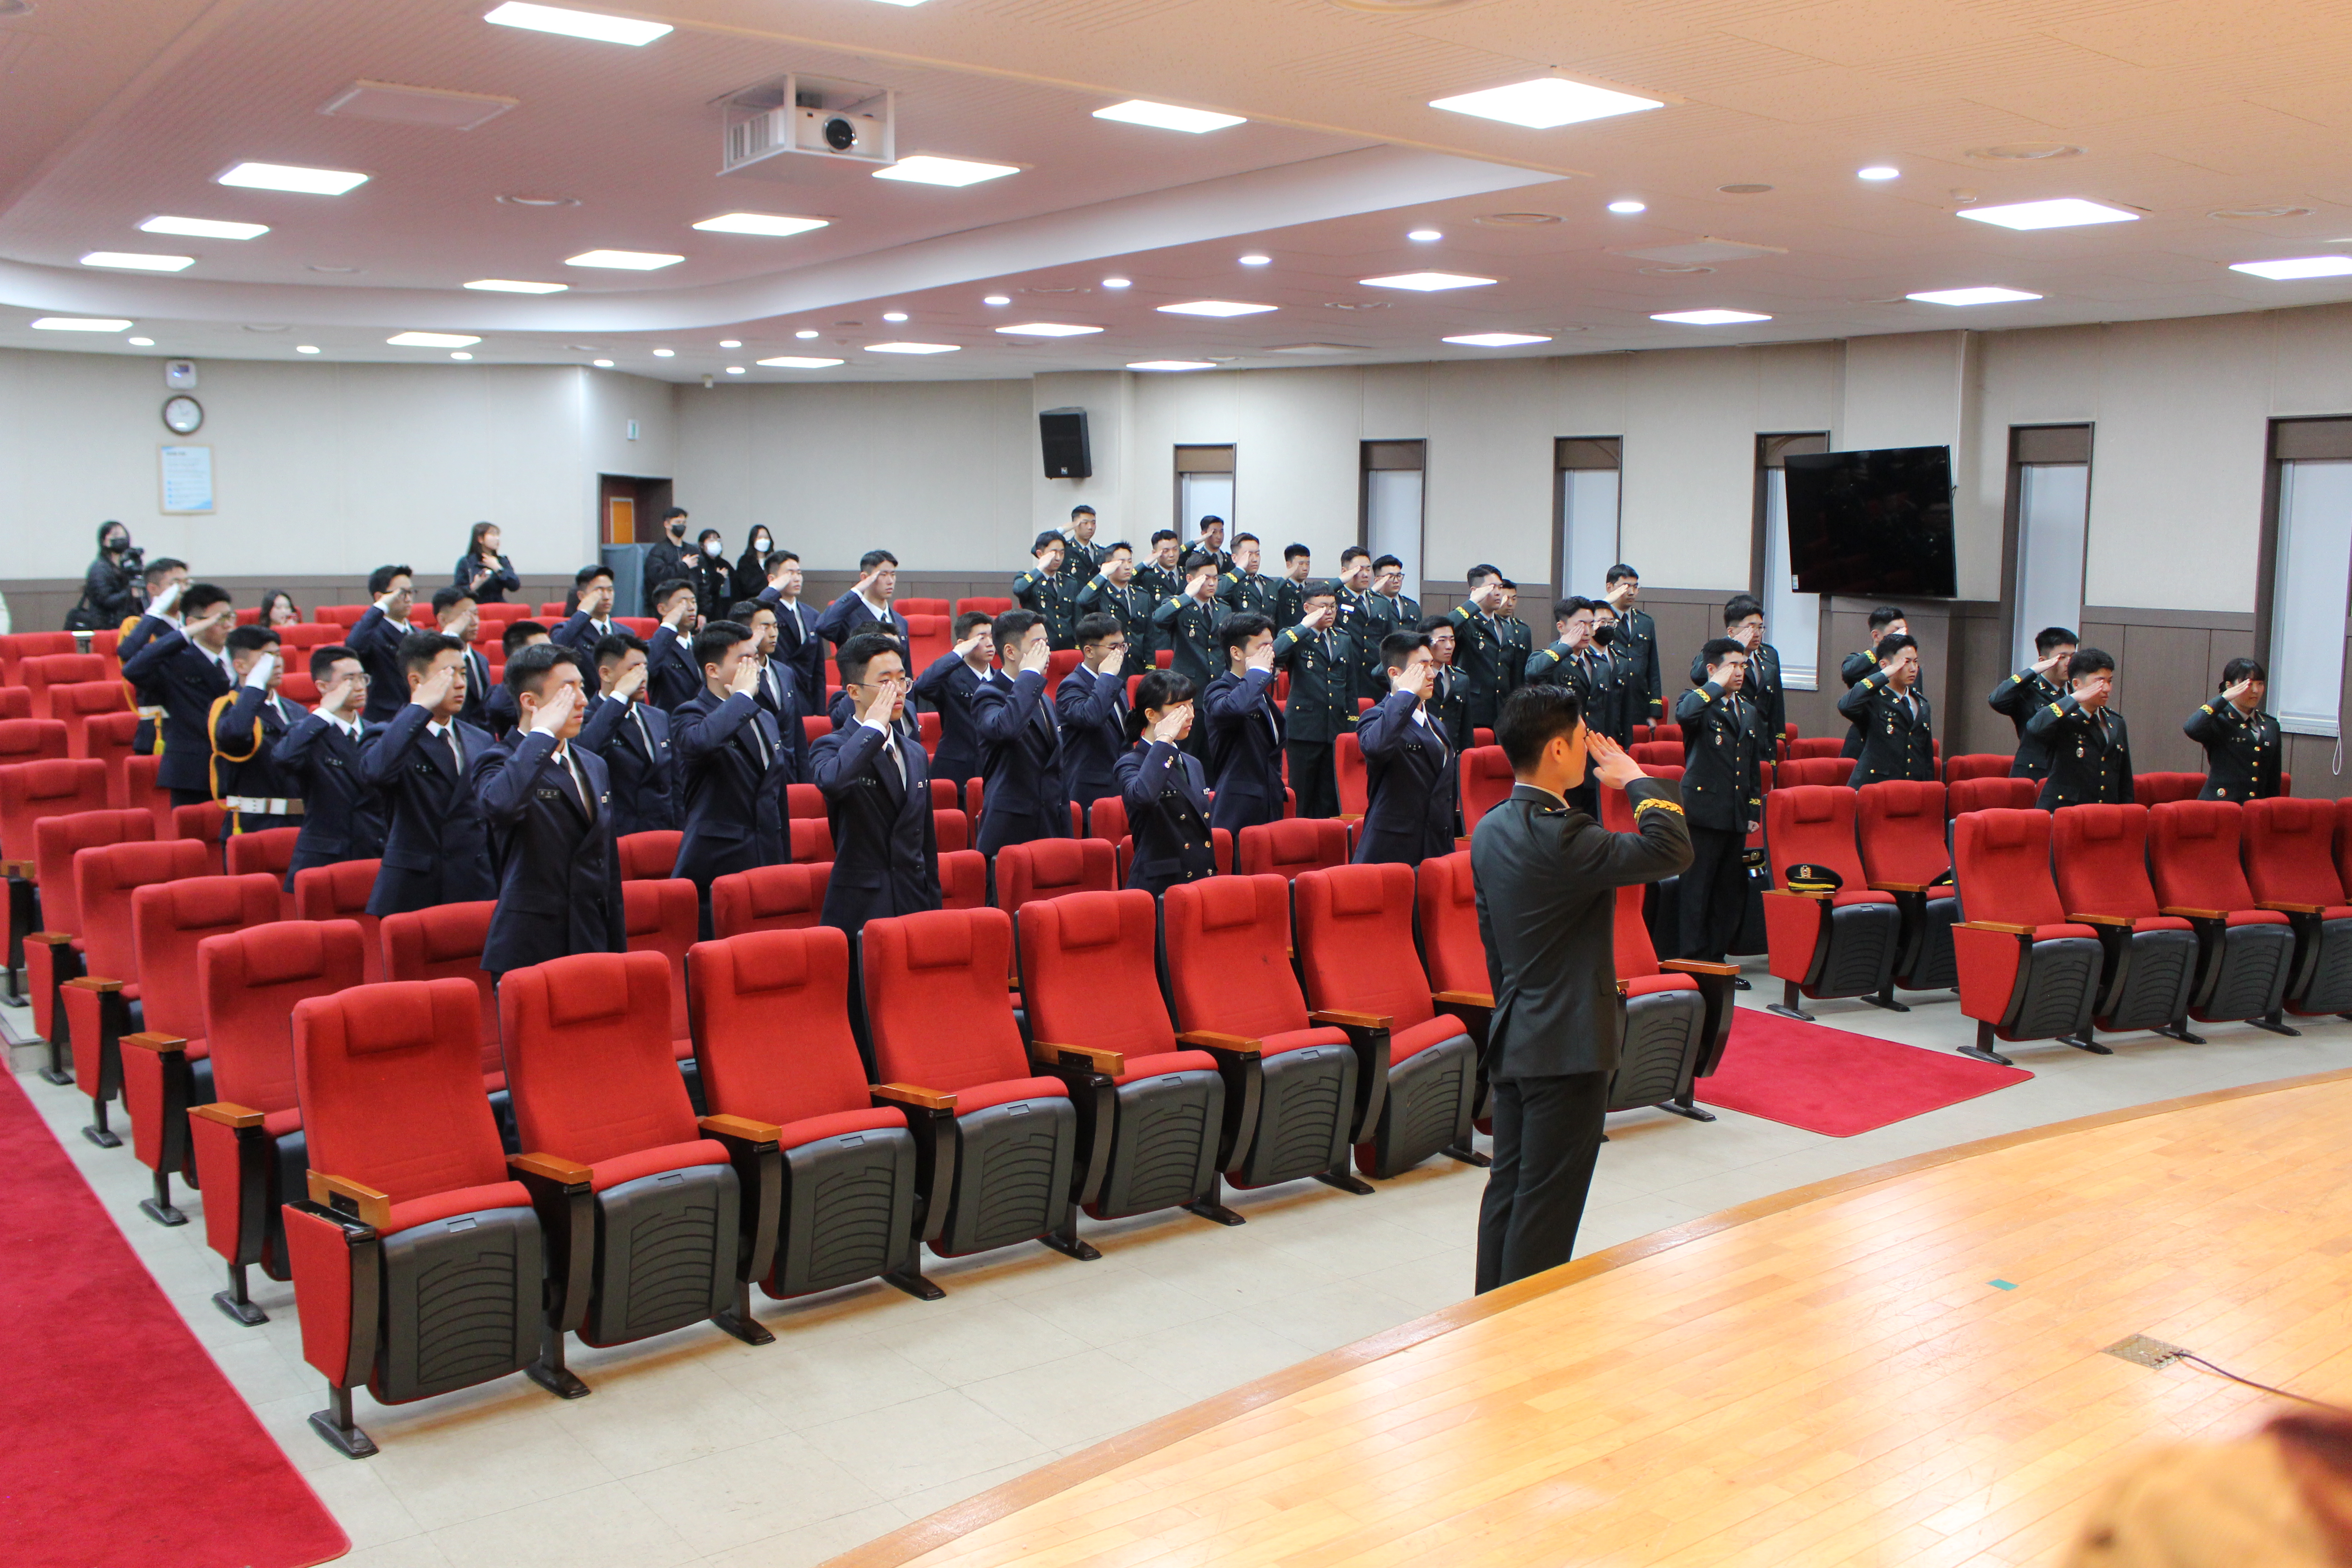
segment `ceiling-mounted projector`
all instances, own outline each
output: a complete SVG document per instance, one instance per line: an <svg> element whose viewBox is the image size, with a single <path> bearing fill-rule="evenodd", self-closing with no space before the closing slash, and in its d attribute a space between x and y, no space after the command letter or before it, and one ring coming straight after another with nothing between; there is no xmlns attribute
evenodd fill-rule
<svg viewBox="0 0 2352 1568"><path fill-rule="evenodd" d="M719 100L725 119L721 174L749 174L771 177L791 177L794 171L782 160L787 154L884 164L895 162L894 91L876 85L794 73L734 92Z"/></svg>

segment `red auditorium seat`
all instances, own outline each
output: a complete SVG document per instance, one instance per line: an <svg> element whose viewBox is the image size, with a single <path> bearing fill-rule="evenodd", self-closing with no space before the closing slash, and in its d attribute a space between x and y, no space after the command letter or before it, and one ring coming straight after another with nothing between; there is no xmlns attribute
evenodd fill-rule
<svg viewBox="0 0 2352 1568"><path fill-rule="evenodd" d="M698 1100L700 1088L695 1079L690 1026L688 1016L685 957L698 937L699 912L698 891L691 880L680 879L631 881L623 885L628 948L631 952L656 952L668 961L673 977L669 1026L673 1058L688 1078L691 1095Z"/></svg>
<svg viewBox="0 0 2352 1568"><path fill-rule="evenodd" d="M134 754L123 762L123 806L148 810L154 819L158 837L174 837L169 792L159 784L157 777L161 762L160 754Z"/></svg>
<svg viewBox="0 0 2352 1568"><path fill-rule="evenodd" d="M1368 771L1362 756L1360 740L1352 731L1338 736L1334 742L1334 761L1340 819L1346 822L1360 822L1368 811Z"/></svg>
<svg viewBox="0 0 2352 1568"><path fill-rule="evenodd" d="M32 716L37 719L66 718L52 710L52 689L68 685L89 683L110 684L103 658L96 654L68 652L28 657L21 661L17 681L28 690ZM119 700L122 689L117 684L113 688Z"/></svg>
<svg viewBox="0 0 2352 1568"><path fill-rule="evenodd" d="M827 713L803 715L802 719L804 739L807 745L813 746L824 736L834 732L834 724Z"/></svg>
<svg viewBox="0 0 2352 1568"><path fill-rule="evenodd" d="M1156 973L1158 907L1148 892L1080 892L1029 905L1016 918L1032 1058L1043 1069L1061 1079L1077 1110L1079 1197L1088 1215L1108 1220L1178 1206L1224 1225L1242 1220L1219 1202L1219 1169L1243 1128L1255 1060L1246 1052L1179 1047Z"/></svg>
<svg viewBox="0 0 2352 1568"><path fill-rule="evenodd" d="M1787 760L1793 762L1821 759L1833 759L1843 756L1843 739L1830 736L1790 740L1787 746Z"/></svg>
<svg viewBox="0 0 2352 1568"><path fill-rule="evenodd" d="M265 872L278 878L285 893L283 919L299 919L292 889L283 887L289 878L294 849L300 832L299 827L282 827L231 836L225 843L225 872L231 876Z"/></svg>
<svg viewBox="0 0 2352 1568"><path fill-rule="evenodd" d="M47 719L37 720L20 716L0 719L0 766L47 760L64 760L71 756L69 732L62 721Z"/></svg>
<svg viewBox="0 0 2352 1568"><path fill-rule="evenodd" d="M1440 1152L1470 1164L1489 1163L1469 1146L1477 1091L1477 1049L1468 1028L1454 1011L1440 1011L1413 942L1414 875L1408 865L1343 865L1307 871L1295 878L1297 960L1307 1002L1325 1016L1358 1016L1349 1031L1375 1028L1381 1037L1374 1053L1382 1068L1376 1110L1360 1117L1354 1152L1356 1167L1363 1175L1388 1179ZM1450 993L1446 1007L1462 1006Z"/></svg>
<svg viewBox="0 0 2352 1568"><path fill-rule="evenodd" d="M911 672L919 673L953 648L952 620L943 607L938 611L907 609L905 601L896 601L895 605L906 617L908 632L907 665ZM944 600L930 600L924 603L945 605Z"/></svg>
<svg viewBox="0 0 2352 1568"><path fill-rule="evenodd" d="M479 1069L484 1089L503 1108L505 1104L505 1069L495 984L480 963L495 904L491 900L445 905L383 917L378 929L386 982L415 982L460 977L476 988L478 1002L478 1047Z"/></svg>
<svg viewBox="0 0 2352 1568"><path fill-rule="evenodd" d="M876 1098L902 1107L919 1147L941 1118L951 1119L953 1173L931 1195L922 1237L940 1256L962 1256L1034 1239L1065 1255L1086 1261L1099 1255L1077 1235L1076 1177L1076 1110L1062 1079L1039 1074L1028 1058L1003 979L1012 964L1012 918L999 909L929 911L868 921L861 933L864 1000L879 1077ZM957 1027L942 1030L939 1021L952 1018Z"/></svg>
<svg viewBox="0 0 2352 1568"><path fill-rule="evenodd" d="M1671 742L1680 745L1684 738L1681 727L1674 723L1654 723L1648 727L1648 741L1654 742Z"/></svg>
<svg viewBox="0 0 2352 1568"><path fill-rule="evenodd" d="M1277 877L1224 877L1171 887L1162 898L1165 960L1181 1044L1259 1053L1256 1115L1242 1129L1224 1177L1249 1189L1310 1176L1354 1194L1372 1190L1346 1168L1364 1112L1381 1110L1369 1086L1384 1081L1385 1037L1368 1030L1354 1035L1342 1026L1355 1016L1310 1015L1286 951L1290 939L1289 884Z"/></svg>
<svg viewBox="0 0 2352 1568"><path fill-rule="evenodd" d="M1240 875L1275 874L1294 881L1306 872L1348 866L1350 850L1348 825L1339 819L1288 818L1243 827L1236 842L1236 869Z"/></svg>
<svg viewBox="0 0 2352 1568"><path fill-rule="evenodd" d="M118 680L100 679L53 686L47 692L49 719L66 724L69 754L78 757L92 756L87 733L89 723L100 717L119 715L130 718L135 731L136 716L130 705L126 687Z"/></svg>
<svg viewBox="0 0 2352 1568"><path fill-rule="evenodd" d="M77 652L77 643L73 633L60 632L17 633L0 635L0 684L17 686L22 684L21 665L26 658Z"/></svg>
<svg viewBox="0 0 2352 1568"><path fill-rule="evenodd" d="M630 1342L709 1321L751 1345L772 1342L751 1313L750 1283L770 1272L783 1194L777 1127L731 1115L698 1117L674 1065L670 1018L687 1011L677 971L657 952L577 954L508 973L500 984L501 1017L516 1121L522 1145L551 1163L535 1170L527 1157L513 1165L542 1210L561 1205L573 1223L551 1226L550 1273L563 1281L562 1329L599 1348ZM551 1337L551 1371L562 1382L561 1334Z"/></svg>
<svg viewBox="0 0 2352 1568"><path fill-rule="evenodd" d="M2290 1011L2313 1016L2335 1013L2352 1016L2352 901L2347 899L2332 857L2336 812L2333 804L2279 796L2242 804L2243 855L2249 887L2263 908L2287 914L2296 933L2295 957L2284 1002Z"/></svg>
<svg viewBox="0 0 2352 1568"><path fill-rule="evenodd" d="M1013 607L1013 602L1010 597L974 596L960 598L955 602L955 615L970 612L984 613L992 618L1006 613Z"/></svg>
<svg viewBox="0 0 2352 1568"><path fill-rule="evenodd" d="M114 844L153 840L153 821L147 813L99 810L41 818L34 825L35 856L29 863L16 863L11 868L10 985L16 989L21 966L36 1037L49 1043L49 1059L40 1075L53 1085L66 1086L74 1080L67 1066L68 1032L63 1025L61 986L83 972L82 922L73 871L73 857L81 849Z"/></svg>
<svg viewBox="0 0 2352 1568"><path fill-rule="evenodd" d="M311 616L313 624L331 624L347 631L363 616L369 605L320 605L314 607Z"/></svg>
<svg viewBox="0 0 2352 1568"><path fill-rule="evenodd" d="M2339 879L2348 889L2352 889L2352 796L2346 796L2336 801L2336 826L2334 837L2335 848L2334 861Z"/></svg>
<svg viewBox="0 0 2352 1568"><path fill-rule="evenodd" d="M2133 801L2139 805L2150 807L2171 801L2195 800L2200 796L2207 782L2207 776L2200 773L2175 772L2153 772L2135 774L2133 780Z"/></svg>
<svg viewBox="0 0 2352 1568"><path fill-rule="evenodd" d="M1658 960L1643 915L1643 889L1637 885L1618 888L1613 900L1613 952L1620 1011L1620 1064L1612 1076L1607 1111L1651 1107L1705 1123L1716 1118L1695 1102L1695 1080L1717 1071L1734 1020L1736 965L1696 960Z"/></svg>
<svg viewBox="0 0 2352 1568"><path fill-rule="evenodd" d="M934 809L935 849L943 853L970 848L971 841L971 818L960 809Z"/></svg>
<svg viewBox="0 0 2352 1568"><path fill-rule="evenodd" d="M294 918L304 921L348 920L356 922L363 936L363 981L372 984L387 977L383 973L379 919L366 910L381 862L373 858L308 868L293 875Z"/></svg>
<svg viewBox="0 0 2352 1568"><path fill-rule="evenodd" d="M1636 743L1629 749L1629 753L1636 763L1645 766L1681 763L1685 756L1684 746L1678 742L1653 742Z"/></svg>
<svg viewBox="0 0 2352 1568"><path fill-rule="evenodd" d="M224 874L226 868L223 842L226 822L226 808L217 800L171 807L171 837L196 842L205 847L211 874Z"/></svg>
<svg viewBox="0 0 2352 1568"><path fill-rule="evenodd" d="M32 718L29 691L21 686L13 684L0 685L0 721L27 721Z"/></svg>
<svg viewBox="0 0 2352 1568"><path fill-rule="evenodd" d="M761 867L716 879L711 889L712 924L717 938L724 939L756 931L803 929L819 925L831 868L829 862Z"/></svg>
<svg viewBox="0 0 2352 1568"><path fill-rule="evenodd" d="M1972 811L1998 809L2023 809L2032 807L2040 793L2040 782L2032 779L2003 776L1973 776L1947 782L1945 805L1948 821Z"/></svg>
<svg viewBox="0 0 2352 1568"><path fill-rule="evenodd" d="M0 765L0 858L11 861L30 861L34 855L33 825L43 817L108 809L104 765L89 759L42 758Z"/></svg>
<svg viewBox="0 0 2352 1568"><path fill-rule="evenodd" d="M943 732L941 716L934 710L923 710L917 714L919 736L927 757L935 757ZM935 778L930 782L934 787L935 804L959 805L960 799L955 781ZM939 801L939 789L943 786L947 792L946 801Z"/></svg>
<svg viewBox="0 0 2352 1568"><path fill-rule="evenodd" d="M1474 835L1476 825L1485 813L1509 797L1516 782L1507 756L1499 746L1474 747L1461 754L1459 773L1462 808L1463 832L1465 837Z"/></svg>
<svg viewBox="0 0 2352 1568"><path fill-rule="evenodd" d="M923 616L946 617L951 616L950 600L945 597L898 597L892 600L892 606L911 622L913 616Z"/></svg>
<svg viewBox="0 0 2352 1568"><path fill-rule="evenodd" d="M561 601L540 602L537 611L537 618L551 626L569 617L565 605Z"/></svg>
<svg viewBox="0 0 2352 1568"><path fill-rule="evenodd" d="M2005 779L2010 777L2014 761L2013 755L1992 753L1963 753L1946 757L1942 768L1942 781L1948 789L1965 781L1986 779ZM2038 794L2038 781L2023 781L2033 784Z"/></svg>
<svg viewBox="0 0 2352 1568"><path fill-rule="evenodd" d="M297 1101L306 1148L305 1197L289 1196L282 1213L305 1361L328 1379L331 1406L310 1416L311 1427L346 1457L365 1458L377 1448L353 1421L349 1390L362 1384L383 1405L406 1403L530 1369L543 1382L561 1374L559 1314L548 1311L550 1251L531 1191L512 1177L491 1108L479 1090L477 1000L466 982L444 980L359 987L297 1002L292 1021ZM586 1173L580 1173L581 1199L549 1180L548 1213L584 1222ZM572 1173L542 1153L516 1159L533 1172ZM559 1372L532 1364L547 1354Z"/></svg>
<svg viewBox="0 0 2352 1568"><path fill-rule="evenodd" d="M996 904L1010 914L1030 902L1076 891L1113 891L1118 887L1113 846L1098 838L1041 839L1003 847L995 858Z"/></svg>
<svg viewBox="0 0 2352 1568"><path fill-rule="evenodd" d="M836 929L813 925L805 929L754 931L695 945L688 956L697 1058L709 1102L720 1114L777 1126L788 1201L778 1205L772 1265L761 1280L765 1294L779 1300L879 1278L919 1299L937 1300L944 1293L921 1276L916 1215L928 1202L940 1163L946 1126L924 1116L921 1144L901 1109L874 1100L847 1015L848 938ZM780 1017L793 1020L789 1031L774 1026Z"/></svg>
<svg viewBox="0 0 2352 1568"><path fill-rule="evenodd" d="M2103 947L2103 966L2092 1024L2111 1032L2146 1029L2193 1043L2203 1043L2185 1027L2198 977L2199 942L2189 921L2161 913L2146 866L2149 815L2143 805L2099 804L2068 807L2053 814L2054 881L2068 921L2095 927ZM2095 1038L2087 1026L2079 1037L2087 1043Z"/></svg>
<svg viewBox="0 0 2352 1568"><path fill-rule="evenodd" d="M215 1100L198 984L198 946L206 937L278 921L282 891L273 876L197 877L141 887L132 891L131 910L137 979L142 993L141 1031L120 1037L122 1103L132 1122L134 1155L153 1173L154 1193L139 1206L160 1225L179 1226L186 1219L171 1203L169 1178L175 1172L194 1177L187 1119L188 1107Z"/></svg>
<svg viewBox="0 0 2352 1568"><path fill-rule="evenodd" d="M1129 827L1123 796L1105 796L1093 803L1087 813L1088 836L1115 844L1129 836Z"/></svg>
<svg viewBox="0 0 2352 1568"><path fill-rule="evenodd" d="M1775 789L1764 799L1772 887L1764 896L1770 973L1783 981L1783 995L1769 1010L1808 1022L1801 999L1861 998L1894 1011L1908 1010L1893 997L1893 968L1902 951L1903 921L1894 893L1871 888L1856 846L1856 792L1843 786L1804 785ZM1799 889L1791 885L1790 869L1800 864L1825 868L1841 880L1834 889Z"/></svg>
<svg viewBox="0 0 2352 1568"><path fill-rule="evenodd" d="M1958 1051L2000 1065L2011 1065L1994 1042L2057 1038L2072 1045L2091 1024L2103 963L2099 939L2092 926L2068 921L2050 870L2051 814L2027 808L1972 810L1956 817L1954 863L1966 920L1954 932L1962 1014L1978 1021L1975 1042Z"/></svg>
<svg viewBox="0 0 2352 1568"><path fill-rule="evenodd" d="M1475 886L1468 850L1426 858L1418 868L1416 897L1418 933L1426 971L1437 994L1452 993L1447 1005L1464 1007L1470 1015L1464 1019L1484 1047L1484 1017L1492 1008L1491 977L1476 916Z"/></svg>
<svg viewBox="0 0 2352 1568"><path fill-rule="evenodd" d="M307 671L294 670L283 673L279 684L279 695L287 700L299 704L306 709L315 709L320 700L320 692L317 682Z"/></svg>
<svg viewBox="0 0 2352 1568"><path fill-rule="evenodd" d="M1895 984L1910 990L1948 989L1958 982L1950 930L1959 915L1946 836L1945 785L1932 781L1892 780L1864 786L1858 793L1857 838L1860 856L1870 887L1893 893L1902 916L1903 934L1894 973Z"/></svg>
<svg viewBox="0 0 2352 1568"><path fill-rule="evenodd" d="M106 770L110 805L117 807L130 805L126 775L127 763L133 753L139 719L136 713L128 710L90 715L84 722L81 733L81 755L101 762Z"/></svg>
<svg viewBox="0 0 2352 1568"><path fill-rule="evenodd" d="M130 1005L140 999L131 898L138 887L205 875L209 868L202 846L185 841L126 841L79 849L73 857L75 896L83 923L80 974L63 983L56 1021L63 1026L71 1048L76 1086L92 1100L92 1121L83 1133L100 1147L116 1147L121 1141L108 1126L107 1104L120 1094L122 1079L120 1037L131 1031Z"/></svg>
<svg viewBox="0 0 2352 1568"><path fill-rule="evenodd" d="M2205 1022L2246 1021L2276 1033L2296 1034L2280 1016L2293 972L2294 942L2292 923L2285 912L2260 908L2241 864L2243 808L2236 802L2187 800L2163 803L2150 808L2149 870L2163 913L2188 918L2199 931L2201 970L2191 1016Z"/></svg>
<svg viewBox="0 0 2352 1568"><path fill-rule="evenodd" d="M978 850L967 850L940 853L939 870L944 910L971 910L988 907L988 861Z"/></svg>
<svg viewBox="0 0 2352 1568"><path fill-rule="evenodd" d="M834 848L828 819L819 818L792 818L788 824L790 838L790 857L793 863L830 863L834 858Z"/></svg>
<svg viewBox="0 0 2352 1568"><path fill-rule="evenodd" d="M789 820L823 819L828 817L828 809L822 791L814 784L791 784L786 785L786 816Z"/></svg>
<svg viewBox="0 0 2352 1568"><path fill-rule="evenodd" d="M1801 786L1844 786L1850 784L1854 766L1854 759L1833 755L1794 759L1779 763L1774 771L1774 787L1783 788Z"/></svg>
<svg viewBox="0 0 2352 1568"><path fill-rule="evenodd" d="M622 836L618 839L620 878L623 881L670 879L683 836L679 830L650 830Z"/></svg>
<svg viewBox="0 0 2352 1568"><path fill-rule="evenodd" d="M984 775L977 774L966 781L963 793L964 807L977 826L982 816L984 796Z"/></svg>

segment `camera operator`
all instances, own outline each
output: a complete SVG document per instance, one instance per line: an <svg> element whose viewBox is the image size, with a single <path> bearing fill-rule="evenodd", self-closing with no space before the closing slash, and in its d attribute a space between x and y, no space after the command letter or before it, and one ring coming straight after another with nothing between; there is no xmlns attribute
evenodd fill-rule
<svg viewBox="0 0 2352 1568"><path fill-rule="evenodd" d="M101 522L97 532L98 553L87 570L82 597L67 618L66 630L115 629L142 613L139 582L144 561L144 552L132 544L129 530L119 521Z"/></svg>

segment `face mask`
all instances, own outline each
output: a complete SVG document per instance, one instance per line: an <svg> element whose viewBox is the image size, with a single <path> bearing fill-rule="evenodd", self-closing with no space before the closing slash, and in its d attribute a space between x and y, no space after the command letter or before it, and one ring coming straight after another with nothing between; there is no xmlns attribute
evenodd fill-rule
<svg viewBox="0 0 2352 1568"><path fill-rule="evenodd" d="M722 542L716 540L705 541L704 549L706 553L710 556L716 557L722 553Z"/></svg>
<svg viewBox="0 0 2352 1568"><path fill-rule="evenodd" d="M763 537L755 537L751 546L754 552L763 555L772 551L772 542Z"/></svg>
<svg viewBox="0 0 2352 1568"><path fill-rule="evenodd" d="M1591 640L1595 647L1607 647L1612 641L1615 629L1612 626L1602 626L1595 628Z"/></svg>

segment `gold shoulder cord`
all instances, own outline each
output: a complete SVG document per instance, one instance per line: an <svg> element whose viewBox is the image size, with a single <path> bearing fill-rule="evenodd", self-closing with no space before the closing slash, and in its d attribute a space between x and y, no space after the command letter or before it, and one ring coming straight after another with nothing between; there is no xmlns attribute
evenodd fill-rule
<svg viewBox="0 0 2352 1568"><path fill-rule="evenodd" d="M1634 815L1637 821L1643 814L1654 810L1663 810L1677 815L1684 815L1684 808L1679 803L1661 798L1651 798L1637 803L1634 807Z"/></svg>

